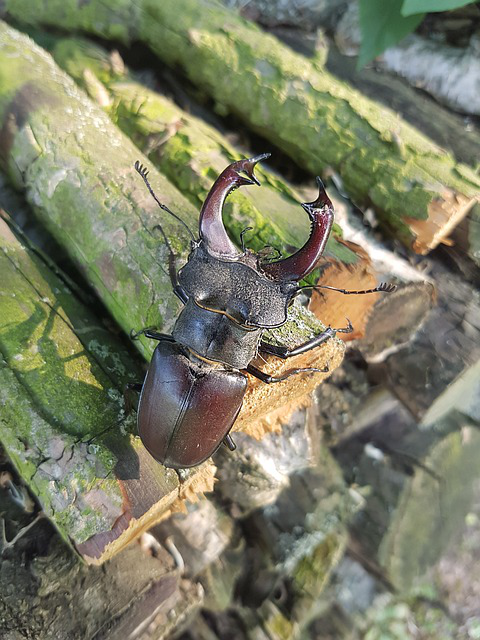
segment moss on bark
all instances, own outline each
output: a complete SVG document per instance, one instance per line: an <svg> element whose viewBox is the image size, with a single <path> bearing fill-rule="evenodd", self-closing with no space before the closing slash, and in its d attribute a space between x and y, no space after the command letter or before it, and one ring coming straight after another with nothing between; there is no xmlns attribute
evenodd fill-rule
<svg viewBox="0 0 480 640"><path fill-rule="evenodd" d="M74 543L81 543L97 532L110 529L121 512L123 496L113 472L117 459L101 441L89 442L106 429L118 427L123 416L123 403L120 388L122 381L128 379L125 368L126 358L121 346L117 344L113 355L114 342L85 308L75 300L63 282L51 272L15 238L4 221L0 220L0 271L2 275L0 306L0 440L20 473L37 496L45 512L52 519L64 538ZM85 343L94 343L94 354L87 350ZM135 376L135 366L132 362L129 374ZM105 349L98 348L104 339ZM75 335L74 326L82 338Z"/></svg>
<svg viewBox="0 0 480 640"><path fill-rule="evenodd" d="M135 160L143 158L131 141L120 133L103 112L90 101L68 76L58 69L51 57L25 36L2 23L0 27L0 118L2 125L0 148L8 173L18 188L24 189L40 220L66 249L125 331L149 325L163 326L167 331L178 311L178 304L171 292L171 286L166 271L167 257L165 249L153 229L160 219L174 247L185 255L188 244L181 226L165 218L153 202L133 167ZM164 203L194 222L197 217L196 211L164 177L153 170L151 180ZM151 352L153 346L138 341L144 354Z"/></svg>

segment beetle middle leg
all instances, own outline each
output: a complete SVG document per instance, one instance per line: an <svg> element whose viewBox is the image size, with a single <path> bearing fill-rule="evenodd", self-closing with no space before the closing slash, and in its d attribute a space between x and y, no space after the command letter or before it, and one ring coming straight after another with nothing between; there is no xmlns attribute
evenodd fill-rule
<svg viewBox="0 0 480 640"><path fill-rule="evenodd" d="M260 350L265 353L276 356L280 358L285 359L307 352L319 346L336 335L336 333L351 333L353 330L353 326L349 320L346 328L334 329L329 327L324 331L306 342L294 348L290 349L285 346L273 345L263 341L260 344Z"/></svg>
<svg viewBox="0 0 480 640"><path fill-rule="evenodd" d="M139 336L144 335L146 338L153 339L160 341L175 342L174 338L170 334L166 334L155 331L153 327L147 327L136 332L132 331L130 333L130 338L135 341Z"/></svg>

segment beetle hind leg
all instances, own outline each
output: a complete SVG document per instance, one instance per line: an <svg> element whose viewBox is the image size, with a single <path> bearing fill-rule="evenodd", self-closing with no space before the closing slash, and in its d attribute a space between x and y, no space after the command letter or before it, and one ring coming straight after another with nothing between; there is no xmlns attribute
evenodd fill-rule
<svg viewBox="0 0 480 640"><path fill-rule="evenodd" d="M132 396L132 392L140 393L143 387L143 383L127 383L124 388L124 403L126 415L130 415L133 409Z"/></svg>
<svg viewBox="0 0 480 640"><path fill-rule="evenodd" d="M229 435L227 435L223 440L223 444L231 451L235 451L236 449L236 445L231 436Z"/></svg>

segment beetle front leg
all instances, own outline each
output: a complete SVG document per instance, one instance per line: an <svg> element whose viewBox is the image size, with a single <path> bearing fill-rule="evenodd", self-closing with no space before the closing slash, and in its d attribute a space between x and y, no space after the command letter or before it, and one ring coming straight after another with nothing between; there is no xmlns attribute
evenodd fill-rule
<svg viewBox="0 0 480 640"><path fill-rule="evenodd" d="M353 327L349 319L347 327L338 329L328 328L324 331L303 344L291 349L285 346L281 346L273 345L263 341L260 344L260 350L265 353L276 356L280 358L285 359L304 353L319 346L336 335L336 333L350 333L353 331Z"/></svg>
<svg viewBox="0 0 480 640"><path fill-rule="evenodd" d="M166 334L155 331L153 327L147 327L143 329L136 332L132 329L130 333L130 337L133 341L139 338L139 336L143 335L147 338L156 340L160 341L175 342L174 338L170 334Z"/></svg>
<svg viewBox="0 0 480 640"><path fill-rule="evenodd" d="M246 371L263 382L269 384L282 382L292 376L302 373L328 373L330 370L328 366L322 369L318 368L296 368L290 370L278 377L265 373L253 365L249 364L246 369Z"/></svg>
<svg viewBox="0 0 480 640"><path fill-rule="evenodd" d="M175 294L185 305L188 300L188 296L184 288L179 284L178 279L178 274L176 266L176 255L168 242L167 247L169 251L169 274L172 285L173 291Z"/></svg>

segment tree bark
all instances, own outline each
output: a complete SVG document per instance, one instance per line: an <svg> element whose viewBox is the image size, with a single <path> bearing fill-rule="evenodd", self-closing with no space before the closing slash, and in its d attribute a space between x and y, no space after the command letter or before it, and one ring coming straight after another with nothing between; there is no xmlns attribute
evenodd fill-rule
<svg viewBox="0 0 480 640"><path fill-rule="evenodd" d="M369 488L364 504L351 523L351 549L371 571L379 575L398 591L405 591L441 557L454 533L460 529L471 506L474 486L479 476L480 435L477 422L466 416L453 412L436 421L435 428L421 430L406 409L388 391L382 390L371 396L355 418L356 431L352 436L336 445L334 451L349 481Z"/></svg>
<svg viewBox="0 0 480 640"><path fill-rule="evenodd" d="M169 0L161 3L145 0L134 4L118 3L113 14L98 1L94 0L81 7L73 0L63 3L61 8L37 2L6 1L7 14L21 21L89 31L110 39L141 40L168 64L181 66L192 81L197 83L215 99L219 109L237 114L307 169L315 173L330 167L339 172L346 189L357 203L375 205L382 222L419 253L425 253L439 244L468 212L478 198L480 180L473 170L461 164L387 109L379 107L304 58L294 53L275 39L212 0Z"/></svg>

